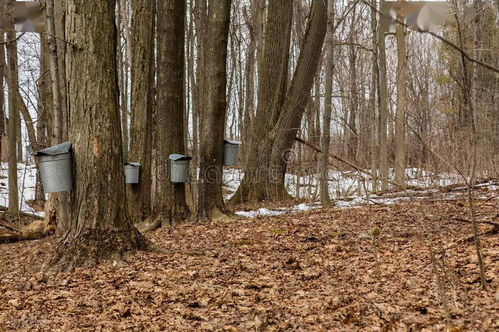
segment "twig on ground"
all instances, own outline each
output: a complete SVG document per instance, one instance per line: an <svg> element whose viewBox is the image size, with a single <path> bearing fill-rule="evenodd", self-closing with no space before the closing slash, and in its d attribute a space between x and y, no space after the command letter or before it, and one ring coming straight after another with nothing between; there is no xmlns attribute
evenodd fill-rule
<svg viewBox="0 0 499 332"><path fill-rule="evenodd" d="M476 222L480 224L488 224L494 226L494 227L499 228L499 223L496 223L492 221L484 220L477 220ZM463 222L468 223L473 223L473 221L464 218L456 217L455 217L451 219L451 220Z"/></svg>
<svg viewBox="0 0 499 332"><path fill-rule="evenodd" d="M11 231L17 232L18 230L16 229L1 223L0 222L0 227L6 228L7 229Z"/></svg>

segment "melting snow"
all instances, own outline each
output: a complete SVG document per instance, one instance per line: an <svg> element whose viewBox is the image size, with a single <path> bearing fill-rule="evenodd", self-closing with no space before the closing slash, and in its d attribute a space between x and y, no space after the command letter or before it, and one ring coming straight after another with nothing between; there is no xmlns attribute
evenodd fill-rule
<svg viewBox="0 0 499 332"><path fill-rule="evenodd" d="M342 172L329 170L329 194L336 208L349 208L369 204L391 205L398 202L410 200L423 199L429 195L438 192L437 188L418 191L408 190L396 193L395 197L380 196L366 193L372 190L371 184L365 176L356 172ZM258 216L266 216L281 215L286 213L304 211L320 208L318 187L319 181L317 174L298 176L291 174L286 174L285 183L288 192L296 198L309 198L316 203L307 204L303 203L291 207L270 209L262 208L252 211L235 211L237 215L249 218L254 218ZM43 217L43 212L37 212L25 202L35 198L36 169L34 165L19 163L18 168L19 198L21 211ZM408 180L408 185L422 187L441 186L462 183L462 179L454 174L436 174L416 168L407 168L406 173ZM224 187L227 193L224 199L230 199L237 189L244 175L240 169L224 169ZM8 206L8 192L7 163L1 163L0 176L0 205ZM498 191L499 186L496 182L476 185L482 187L488 187L489 191ZM445 197L454 198L459 194L451 193Z"/></svg>

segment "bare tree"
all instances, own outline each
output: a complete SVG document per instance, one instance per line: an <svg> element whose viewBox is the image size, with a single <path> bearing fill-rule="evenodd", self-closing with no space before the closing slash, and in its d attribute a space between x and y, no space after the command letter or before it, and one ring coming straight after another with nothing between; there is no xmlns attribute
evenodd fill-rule
<svg viewBox="0 0 499 332"><path fill-rule="evenodd" d="M130 186L127 194L129 215L134 223L141 221L149 216L151 209L151 162L152 140L152 122L154 91L154 54L155 4L154 0L132 1L132 17L131 49L131 115L130 138L130 149L128 155L128 160L134 162L140 162L139 184Z"/></svg>
<svg viewBox="0 0 499 332"><path fill-rule="evenodd" d="M355 43L356 25L357 21L356 16L356 9L357 5L355 4L352 11L349 32L348 58L349 64L349 102L348 123L346 123L347 132L346 134L349 159L355 162L358 148L358 141L357 120L359 109L359 100L358 95L359 83L357 77L357 67L358 57Z"/></svg>
<svg viewBox="0 0 499 332"><path fill-rule="evenodd" d="M17 141L19 126L18 127L19 117L19 112L16 103L18 85L18 63L16 33L13 29L14 25L13 12L12 8L13 4L13 0L7 0L7 9L9 20L11 23L12 29L7 34L7 55L8 59L9 85L9 91L8 95L9 103L8 134L8 164L9 202L9 216L12 218L17 218L19 214L18 184L17 173Z"/></svg>
<svg viewBox="0 0 499 332"><path fill-rule="evenodd" d="M271 1L269 3L262 43L261 64L258 71L258 101L256 113L252 126L250 146L247 150L247 161L245 175L241 184L230 202L237 203L252 200L258 201L266 199L266 179L262 179L268 171L267 161L270 154L271 144L261 144L277 121L285 97L288 80L288 67L293 7L293 1ZM256 178L261 178L261 182L255 181ZM250 199L250 194L256 197Z"/></svg>
<svg viewBox="0 0 499 332"><path fill-rule="evenodd" d="M74 189L71 194L70 224L66 233L60 242L58 250L51 263L55 269L70 270L77 266L93 265L102 261L120 259L124 254L146 247L146 240L133 226L126 213L124 177L121 138L116 59L117 34L115 24L115 1L103 0L89 2L76 0L67 0L66 38L72 46L67 49L67 76L72 78L68 83L68 104L71 110L70 138L73 143L74 171Z"/></svg>
<svg viewBox="0 0 499 332"><path fill-rule="evenodd" d="M52 117L50 116L52 109L52 104L53 100L51 96L49 67L48 60L48 43L46 38L40 38L40 76L37 85L38 96L37 103L37 113L36 132L38 147L40 149L46 148L49 143L50 132L52 131ZM35 191L35 200L46 208L47 203L46 202L40 175L39 166L37 168ZM46 224L56 225L56 215L55 206L49 211L52 213L48 214L46 209L45 212ZM38 163L37 158L34 162Z"/></svg>
<svg viewBox="0 0 499 332"><path fill-rule="evenodd" d="M378 159L380 176L383 190L388 189L388 143L387 132L388 108L387 73L385 38L385 33L387 32L388 22L386 18L380 17L378 25L378 41L377 45L378 49L378 62L379 74L378 85L379 95L378 100L379 106L378 129L378 137L379 155ZM383 8L384 0L380 0L380 8Z"/></svg>
<svg viewBox="0 0 499 332"><path fill-rule="evenodd" d="M328 169L329 159L330 139L331 125L332 101L333 80L334 62L334 38L333 34L335 13L334 5L334 1L328 0L327 17L327 29L325 45L326 49L325 58L325 105L323 118L322 145L322 152L320 162L321 177L320 181L320 198L322 206L329 206L331 203L329 195L329 188Z"/></svg>
<svg viewBox="0 0 499 332"><path fill-rule="evenodd" d="M184 220L188 217L189 211L186 202L184 183L170 183L169 178L170 170L168 156L174 153L185 154L184 139L184 125L185 107L184 98L185 38L185 26L186 4L181 0L173 0L158 4L157 40L158 44L158 90L157 94L158 104L156 115L156 148L155 152L157 185L154 203L154 216L157 224L165 226Z"/></svg>
<svg viewBox="0 0 499 332"><path fill-rule="evenodd" d="M405 130L406 120L406 82L407 78L406 41L404 26L397 24L396 30L397 50L397 104L395 122L395 182L401 186L405 186L405 171L406 165L405 161L406 155Z"/></svg>
<svg viewBox="0 0 499 332"><path fill-rule="evenodd" d="M46 8L45 7L46 15L47 38L49 66L50 70L52 105L52 110L51 114L52 118L51 144L54 145L64 142L65 130L66 129L63 102L61 95L65 87L61 83L60 64L58 60L58 51L57 34L55 22L55 4L54 0L45 0ZM48 219L53 213L52 209L57 207L57 222L58 234L61 235L67 228L69 216L69 196L65 193L51 193L49 199L49 201L45 208L46 223L50 223Z"/></svg>
<svg viewBox="0 0 499 332"><path fill-rule="evenodd" d="M244 105L245 107L242 122L242 138L245 143L242 147L241 153L243 157L242 167L244 168L246 164L248 153L246 153L247 147L251 145L251 130L253 123L255 112L255 77L257 57L257 51L258 47L263 48L261 44L261 23L263 19L263 7L262 3L265 0L252 0L250 4L250 13L247 12L246 7L243 12L246 26L248 27L250 39L247 52L247 59L245 71L246 83L245 81L246 99Z"/></svg>
<svg viewBox="0 0 499 332"><path fill-rule="evenodd" d="M2 154L2 149L4 148L2 145L3 138L5 135L5 109L4 105L5 101L4 94L4 85L5 65L6 67L5 58L5 48L3 44L5 39L5 36L3 32L0 32L0 157ZM1 7L1 2L0 5Z"/></svg>
<svg viewBox="0 0 499 332"><path fill-rule="evenodd" d="M131 27L130 29L127 0L116 0L117 10L118 41L118 58L119 70L120 102L119 100L122 130L122 142L124 159L128 158L129 142L128 116L129 110L129 75L130 67L131 49L130 45L131 41ZM139 1L133 1L132 4L144 5Z"/></svg>
<svg viewBox="0 0 499 332"><path fill-rule="evenodd" d="M325 3L321 0L313 0L310 11L309 19L294 74L287 92L283 96L282 89L275 90L266 99L275 101L267 104L269 107L267 112L262 114L263 110L258 106L256 122L261 121L254 131L264 138L258 140L254 139L250 152L252 156L249 161L245 176L239 188L231 200L234 203L250 201L273 200L282 200L290 197L284 186L284 178L292 147L304 113L305 107L309 99L314 77L318 67L322 47L326 31L327 16ZM280 48L274 47L280 45L287 34L282 35L286 22L286 18L274 32L268 30L265 35L264 54L269 48L273 50L263 56L264 58L262 66L266 67L266 57L269 57L269 66L272 66L272 62L283 57L287 65L287 55L285 51L277 52ZM263 80L259 80L260 84L259 97L267 89L272 90ZM268 24L267 29L277 21L279 16L272 15L270 5L268 17L272 18ZM276 44L268 43L271 36L280 40ZM284 17L291 8L277 8L283 11ZM279 88L287 81L283 80L277 80ZM279 71L283 67L277 67ZM262 79L266 78L262 73Z"/></svg>
<svg viewBox="0 0 499 332"><path fill-rule="evenodd" d="M376 101L379 74L378 59L377 34L377 23L376 0L371 0L370 21L370 26L372 34L372 42L371 73L370 91L369 95L368 108L370 109L369 116L369 139L370 143L369 145L371 157L372 190L377 192L378 185L379 147L376 143L375 136L377 132L377 118L376 105L380 105Z"/></svg>
<svg viewBox="0 0 499 332"><path fill-rule="evenodd" d="M206 42L203 55L203 64L205 72L202 78L205 92L203 100L205 107L201 115L200 134L201 138L199 151L200 155L200 181L198 191L197 219L202 220L220 218L224 209L222 193L222 181L223 143L225 128L225 118L227 103L226 96L227 76L226 69L228 38L231 4L231 0L209 1Z"/></svg>

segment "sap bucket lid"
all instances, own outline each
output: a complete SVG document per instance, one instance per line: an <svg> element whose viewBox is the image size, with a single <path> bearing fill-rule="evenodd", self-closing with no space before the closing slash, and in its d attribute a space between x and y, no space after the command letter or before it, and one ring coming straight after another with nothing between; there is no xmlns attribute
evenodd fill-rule
<svg viewBox="0 0 499 332"><path fill-rule="evenodd" d="M170 154L169 157L170 160L176 161L187 160L191 160L192 158L192 157L180 154Z"/></svg>
<svg viewBox="0 0 499 332"><path fill-rule="evenodd" d="M234 140L224 139L224 143L230 144L233 145L241 145L241 142L239 141Z"/></svg>
<svg viewBox="0 0 499 332"><path fill-rule="evenodd" d="M127 162L123 165L126 166L140 167L142 165L138 162Z"/></svg>
<svg viewBox="0 0 499 332"><path fill-rule="evenodd" d="M72 147L72 143L70 142L66 142L59 144L36 152L34 156L54 156L68 153L71 151Z"/></svg>

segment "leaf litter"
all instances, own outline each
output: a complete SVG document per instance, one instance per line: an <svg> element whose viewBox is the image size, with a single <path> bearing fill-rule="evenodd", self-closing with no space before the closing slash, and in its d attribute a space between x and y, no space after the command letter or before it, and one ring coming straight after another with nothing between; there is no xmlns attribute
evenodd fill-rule
<svg viewBox="0 0 499 332"><path fill-rule="evenodd" d="M392 331L493 331L499 329L499 235L491 224L480 224L483 252L487 272L488 290L480 290L479 270L472 238L472 225L458 220L469 218L465 199L452 201L437 201L425 200L399 203L387 206L367 206L354 209L321 209L277 216L267 216L206 224L186 224L147 234L150 239L165 250L161 252L141 252L127 258L125 263L103 265L91 270L78 269L73 273L50 275L40 272L55 246L52 238L0 245L0 331L123 331ZM448 300L451 320L447 322L430 258L428 243L432 245L442 269L441 275ZM477 201L478 220L498 221L498 199Z"/></svg>

